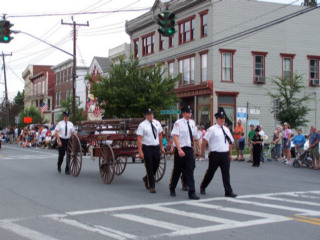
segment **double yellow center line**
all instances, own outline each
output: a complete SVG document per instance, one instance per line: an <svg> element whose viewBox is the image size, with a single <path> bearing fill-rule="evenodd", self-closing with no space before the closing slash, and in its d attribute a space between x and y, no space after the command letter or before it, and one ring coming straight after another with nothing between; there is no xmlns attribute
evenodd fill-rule
<svg viewBox="0 0 320 240"><path fill-rule="evenodd" d="M312 224L320 226L320 219L316 218L312 218L304 216L298 215L294 215L294 217L287 217L287 218L298 221Z"/></svg>

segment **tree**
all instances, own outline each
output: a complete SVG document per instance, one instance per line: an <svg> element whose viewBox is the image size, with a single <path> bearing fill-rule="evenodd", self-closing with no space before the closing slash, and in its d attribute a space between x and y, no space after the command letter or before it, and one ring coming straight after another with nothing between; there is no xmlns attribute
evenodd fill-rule
<svg viewBox="0 0 320 240"><path fill-rule="evenodd" d="M76 111L76 118L75 116L76 121L83 121L87 120L87 113L84 113L84 109L83 108L79 108L79 104L76 103L75 109ZM67 100L63 101L62 100L61 107L65 110L63 111L68 111L70 114L70 119L72 119L72 97L68 97ZM58 121L61 121L63 119L63 115L62 114L58 117Z"/></svg>
<svg viewBox="0 0 320 240"><path fill-rule="evenodd" d="M24 117L31 117L32 119L32 123L34 124L38 123L42 123L44 119L41 117L41 113L39 109L34 106L30 106L30 107L20 111L19 116L20 124L18 124L22 127L24 127L29 124L24 123Z"/></svg>
<svg viewBox="0 0 320 240"><path fill-rule="evenodd" d="M293 76L291 81L286 78L276 77L271 80L276 87L273 91L268 91L268 94L272 99L273 102L277 98L277 104L276 119L282 124L287 121L293 129L297 129L298 127L305 126L308 121L306 117L308 113L311 109L307 105L307 104L311 97L309 96L304 96L300 93L305 89L303 78L302 75L295 73Z"/></svg>
<svg viewBox="0 0 320 240"><path fill-rule="evenodd" d="M103 102L102 107L105 111L107 117L141 117L144 110L150 107L157 113L162 109L164 109L178 102L178 98L174 90L174 85L178 82L180 75L176 77L168 77L164 75L165 71L160 64L152 67L143 67L139 66L139 59L135 59L131 56L127 62L122 57L119 64L112 64L107 76L100 77L96 83L87 75L87 79L92 80L91 93L97 98L99 103Z"/></svg>

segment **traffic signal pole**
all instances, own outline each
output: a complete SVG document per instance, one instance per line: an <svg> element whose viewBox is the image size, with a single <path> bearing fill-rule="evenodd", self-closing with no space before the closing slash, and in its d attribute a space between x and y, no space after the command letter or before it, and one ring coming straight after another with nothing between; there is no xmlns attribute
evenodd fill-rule
<svg viewBox="0 0 320 240"><path fill-rule="evenodd" d="M76 26L89 26L89 24L88 20L86 24L78 24L73 20L73 16L72 19L73 23L64 23L62 19L60 24L65 25L69 25L73 26L73 72L72 76L73 82L73 87L72 106L72 121L75 125L76 119L75 103L76 95L76 56Z"/></svg>
<svg viewBox="0 0 320 240"><path fill-rule="evenodd" d="M3 65L4 73L5 90L5 96L6 112L6 124L8 127L9 123L9 109L8 105L9 107L8 97L7 86L6 73L5 60L5 56L12 56L12 52L11 54L5 54L2 52Z"/></svg>

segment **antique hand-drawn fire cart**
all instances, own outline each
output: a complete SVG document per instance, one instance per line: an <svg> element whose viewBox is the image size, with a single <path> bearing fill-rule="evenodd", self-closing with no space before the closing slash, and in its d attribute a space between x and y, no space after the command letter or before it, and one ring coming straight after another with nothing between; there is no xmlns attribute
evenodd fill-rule
<svg viewBox="0 0 320 240"><path fill-rule="evenodd" d="M116 119L93 121L89 121L79 122L77 134L71 136L68 144L67 153L67 162L68 162L71 175L78 176L81 170L83 155L87 155L89 148L91 156L99 159L99 168L101 177L105 183L111 183L115 175L121 175L126 168L127 164L143 163L143 160L138 158L137 136L135 132L139 124L145 119L139 118L128 118L126 119ZM161 157L159 167L155 175L155 180L160 181L164 176L166 168L166 161L165 154L161 154Z"/></svg>

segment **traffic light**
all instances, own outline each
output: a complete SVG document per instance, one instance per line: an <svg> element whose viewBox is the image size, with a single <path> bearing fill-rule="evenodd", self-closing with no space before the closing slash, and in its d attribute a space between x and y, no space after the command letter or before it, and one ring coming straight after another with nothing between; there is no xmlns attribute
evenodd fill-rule
<svg viewBox="0 0 320 240"><path fill-rule="evenodd" d="M14 38L9 35L13 32L9 29L14 25L9 22L11 21L1 20L0 23L0 43L8 43Z"/></svg>
<svg viewBox="0 0 320 240"><path fill-rule="evenodd" d="M176 25L175 20L175 14L168 11L166 11L163 13L158 14L158 25L160 25L159 29L158 27L158 32L162 35L166 37L171 37L176 33L175 26Z"/></svg>

